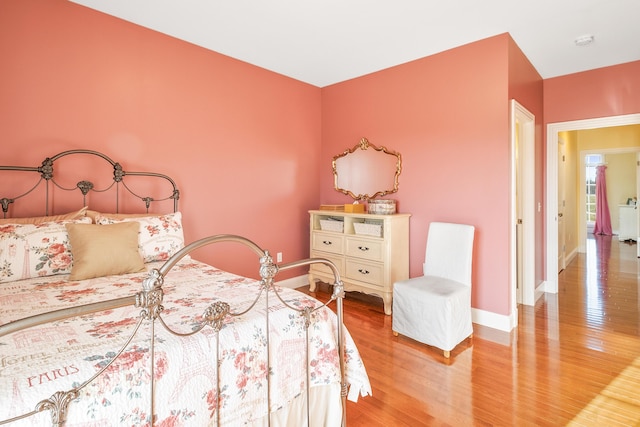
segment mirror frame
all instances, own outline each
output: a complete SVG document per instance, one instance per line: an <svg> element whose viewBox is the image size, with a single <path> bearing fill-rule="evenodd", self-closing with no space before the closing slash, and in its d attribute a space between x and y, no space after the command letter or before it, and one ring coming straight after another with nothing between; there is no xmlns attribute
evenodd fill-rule
<svg viewBox="0 0 640 427"><path fill-rule="evenodd" d="M363 137L353 148L346 150L342 153L333 157L332 164L332 168L334 176L334 189L350 196L357 201L372 199L376 197L397 192L399 184L399 177L402 167L402 163L401 154L392 150L388 150L385 146L377 147L368 141L367 137ZM339 159L353 153L358 149L365 150L370 148L382 153L396 157L396 170L394 176L394 184L392 189L387 189L378 191L372 195L366 194L361 194L355 195L351 190L340 188L338 185L338 174L336 162Z"/></svg>

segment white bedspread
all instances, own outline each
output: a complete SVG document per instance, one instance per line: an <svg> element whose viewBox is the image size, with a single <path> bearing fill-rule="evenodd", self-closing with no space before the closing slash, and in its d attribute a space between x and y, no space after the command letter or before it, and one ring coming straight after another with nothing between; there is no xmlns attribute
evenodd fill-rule
<svg viewBox="0 0 640 427"><path fill-rule="evenodd" d="M264 297L248 315L227 321L219 334L219 351L216 347L216 333L209 327L194 336L177 338L156 323L155 373L156 379L155 426L214 425L218 415L222 425L260 425L268 411L265 313ZM0 338L0 421L33 410L38 402L58 391L65 391L82 384L106 364L125 342L138 320L140 309L128 307L112 311L36 327ZM139 332L116 362L80 392L80 396L69 407L67 426L148 425L150 384L149 322L145 322ZM191 331L208 305L215 301L229 302L232 312L244 311L258 292L258 283L185 258L166 276L163 318L171 327L183 332ZM0 324L45 311L134 294L140 290L144 273L71 282L64 275L0 284ZM295 398L306 394L305 377L306 340L302 317L284 307L272 293L269 297L271 387L270 402L272 411L287 407ZM309 341L310 384L312 388L338 384L340 379L335 316L329 309L322 309L313 316ZM345 335L347 368L346 375L352 400L371 393L368 377L355 345L347 331ZM291 289L279 289L285 301L298 307L320 305L315 299ZM48 412L10 425L51 425ZM217 381L215 366L218 350L221 367L221 383L225 385L220 396L215 393ZM215 412L218 398L221 404L220 415Z"/></svg>

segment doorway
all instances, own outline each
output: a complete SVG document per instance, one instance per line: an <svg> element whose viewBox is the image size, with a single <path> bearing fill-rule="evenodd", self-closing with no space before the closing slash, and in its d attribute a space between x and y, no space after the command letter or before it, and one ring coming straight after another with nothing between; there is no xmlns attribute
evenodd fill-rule
<svg viewBox="0 0 640 427"><path fill-rule="evenodd" d="M631 163L636 164L636 153L640 152L640 147L622 147L618 148L604 148L580 151L578 157L579 182L583 185L590 187L591 194L595 194L595 167L600 164L607 165L607 178L612 173L614 174L621 169L620 160L615 161L615 159L625 158L623 166ZM585 190L578 194L578 205L585 208L578 211L577 219L578 231L578 237L577 252L586 252L586 244L589 234L593 232L593 223L589 224L587 212L587 195ZM609 207L612 226L612 230L619 236L619 227L615 225L619 219L619 204L626 200L619 197L615 197L616 193L615 189L620 187L614 186L613 199L609 200ZM631 196L637 196L638 184L634 182L635 192L624 192L624 197ZM591 175L592 185L587 183L587 175L588 169L591 169ZM637 181L637 166L633 168L634 174L634 181ZM594 212L590 215L595 221L595 209L593 207ZM612 188L607 184L609 193ZM613 157L614 162L610 163Z"/></svg>
<svg viewBox="0 0 640 427"><path fill-rule="evenodd" d="M565 228L565 223L566 191L566 146L563 140L559 138L558 143L558 222L558 273L566 268L566 251Z"/></svg>
<svg viewBox="0 0 640 427"><path fill-rule="evenodd" d="M558 293L558 220L559 216L558 193L558 175L559 163L558 154L559 132L567 131L640 124L640 114L626 115L547 124L547 143L546 150L547 154L546 171L547 181L546 194L546 280L544 288L545 292Z"/></svg>
<svg viewBox="0 0 640 427"><path fill-rule="evenodd" d="M518 304L535 305L535 173L535 116L516 101L511 100L511 138L512 166L511 241L511 317L512 327L517 325L517 317Z"/></svg>

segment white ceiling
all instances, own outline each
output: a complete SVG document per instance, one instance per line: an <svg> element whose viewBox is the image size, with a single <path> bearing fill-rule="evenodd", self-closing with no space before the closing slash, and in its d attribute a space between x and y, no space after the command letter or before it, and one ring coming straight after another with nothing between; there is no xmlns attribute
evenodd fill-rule
<svg viewBox="0 0 640 427"><path fill-rule="evenodd" d="M85 6L316 86L322 87L430 55L484 38L508 32L544 79L631 61L640 60L640 0L321 0L69 0ZM576 47L573 40L587 34L594 35L594 42L589 47Z"/></svg>

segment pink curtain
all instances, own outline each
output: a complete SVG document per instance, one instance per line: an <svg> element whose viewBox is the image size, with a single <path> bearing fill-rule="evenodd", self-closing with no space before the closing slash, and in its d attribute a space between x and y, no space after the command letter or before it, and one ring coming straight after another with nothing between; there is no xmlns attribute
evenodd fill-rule
<svg viewBox="0 0 640 427"><path fill-rule="evenodd" d="M608 235L612 235L611 221L606 194L605 172L606 166L601 165L596 167L596 218L594 230L594 234Z"/></svg>

